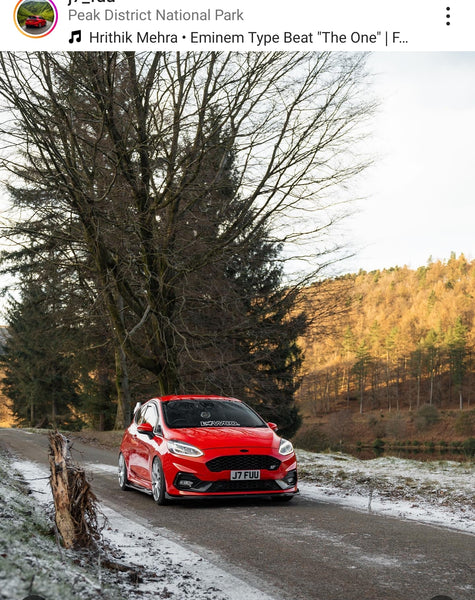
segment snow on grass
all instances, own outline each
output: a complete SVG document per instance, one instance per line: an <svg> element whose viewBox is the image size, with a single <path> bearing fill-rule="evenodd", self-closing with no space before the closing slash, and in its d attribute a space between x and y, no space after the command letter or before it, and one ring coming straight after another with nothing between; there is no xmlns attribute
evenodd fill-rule
<svg viewBox="0 0 475 600"><path fill-rule="evenodd" d="M303 496L316 500L336 503L359 510L367 510L378 513L456 529L475 534L475 465L472 461L462 463L447 461L424 462L393 457L386 457L369 460L362 460L343 454L317 454L297 449L300 479L299 487Z"/></svg>
<svg viewBox="0 0 475 600"><path fill-rule="evenodd" d="M272 600L272 598L203 558L191 550L171 541L173 533L161 528L164 534L154 531L152 537L149 529L125 517L107 506L101 505L101 511L105 519L102 535L109 554L133 581L123 580L117 583L118 591L124 596L113 596L119 598L125 597L129 600L136 600L149 597L173 600L243 600ZM39 503L52 505L52 500L47 471L38 465L28 461L14 461L12 465L25 478ZM109 465L87 464L86 471L116 473L118 469ZM106 578L104 568L100 575L110 583L110 574ZM56 596L48 596L48 600L56 600ZM60 598L71 597L66 594ZM104 595L99 597L110 598Z"/></svg>
<svg viewBox="0 0 475 600"><path fill-rule="evenodd" d="M18 474L13 473L5 457L0 455L0 600L21 600L31 593L53 600L63 600L67 598L81 598L81 600L94 600L100 597L107 600L121 600L125 598L118 589L111 589L104 585L97 573L79 564L81 556L60 549L56 543L51 521L48 517L47 511L36 499L29 495L24 482ZM36 469L35 479L43 474Z"/></svg>

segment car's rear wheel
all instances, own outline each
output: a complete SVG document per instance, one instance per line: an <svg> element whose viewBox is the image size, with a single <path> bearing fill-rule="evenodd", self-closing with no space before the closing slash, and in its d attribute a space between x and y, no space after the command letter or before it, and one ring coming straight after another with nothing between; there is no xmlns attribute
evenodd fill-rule
<svg viewBox="0 0 475 600"><path fill-rule="evenodd" d="M156 457L153 462L152 467L151 474L151 478L152 492L153 498L158 505L162 505L166 504L166 483L165 478L160 460Z"/></svg>
<svg viewBox="0 0 475 600"><path fill-rule="evenodd" d="M119 487L123 490L128 489L128 484L127 471L126 462L124 457L122 453L119 454L118 471Z"/></svg>

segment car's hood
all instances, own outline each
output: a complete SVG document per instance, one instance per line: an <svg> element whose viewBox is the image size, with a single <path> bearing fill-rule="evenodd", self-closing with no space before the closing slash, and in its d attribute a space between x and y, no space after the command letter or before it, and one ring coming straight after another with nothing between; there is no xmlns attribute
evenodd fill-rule
<svg viewBox="0 0 475 600"><path fill-rule="evenodd" d="M280 438L268 427L256 428L228 427L205 427L201 428L193 428L173 429L169 430L169 438L186 442L196 446L203 450L209 449L240 448L265 448L278 447Z"/></svg>

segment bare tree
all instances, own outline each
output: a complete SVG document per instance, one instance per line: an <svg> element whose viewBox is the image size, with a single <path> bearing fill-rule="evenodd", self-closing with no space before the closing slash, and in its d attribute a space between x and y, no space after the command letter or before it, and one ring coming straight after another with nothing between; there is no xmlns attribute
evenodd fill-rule
<svg viewBox="0 0 475 600"><path fill-rule="evenodd" d="M127 419L126 360L154 374L161 393L180 389L180 367L190 342L189 321L185 322L188 291L185 283L208 272L211 281L218 265L224 265L237 255L247 256L258 236L293 252L272 255L274 263L299 256L312 262L313 275L334 259L338 248L327 235L342 214L340 189L367 164L352 152L362 133L362 124L372 110L367 94L363 55L327 53L93 53L3 54L0 59L0 93L10 114L0 130L5 143L1 164L30 189L44 192L43 201L32 209L37 223L53 213L67 234L67 259L88 266L80 277L101 296L117 345L117 368L121 375L119 422ZM266 310L285 317L298 286L287 286L288 293L268 297ZM225 167L231 152L234 157L233 194L225 196L230 174ZM214 225L206 231L196 217L207 212ZM226 331L231 338L237 325L233 318ZM224 357L224 361L242 360L242 355ZM252 321L245 321L242 330L250 331ZM203 294L214 296L213 284ZM298 243L306 242L305 250L296 250Z"/></svg>

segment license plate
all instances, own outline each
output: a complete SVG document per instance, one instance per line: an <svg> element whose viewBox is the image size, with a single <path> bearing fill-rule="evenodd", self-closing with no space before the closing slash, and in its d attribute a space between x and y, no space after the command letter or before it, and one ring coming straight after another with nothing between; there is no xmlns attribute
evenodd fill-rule
<svg viewBox="0 0 475 600"><path fill-rule="evenodd" d="M249 480L260 480L260 470L241 470L237 471L230 471L230 480L240 480L244 481Z"/></svg>

